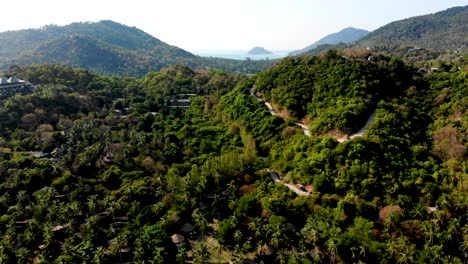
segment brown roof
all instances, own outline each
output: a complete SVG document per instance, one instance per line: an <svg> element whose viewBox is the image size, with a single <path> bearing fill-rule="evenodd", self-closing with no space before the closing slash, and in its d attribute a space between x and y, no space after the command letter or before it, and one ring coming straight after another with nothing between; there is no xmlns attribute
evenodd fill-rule
<svg viewBox="0 0 468 264"><path fill-rule="evenodd" d="M172 235L171 238L172 242L176 244L178 244L184 241L184 237L182 235L175 233L177 234Z"/></svg>
<svg viewBox="0 0 468 264"><path fill-rule="evenodd" d="M403 210L402 210L400 206L396 205L391 205L393 206L386 206L380 209L379 214L379 220L380 222L384 222L387 219L392 215L398 213L402 213Z"/></svg>

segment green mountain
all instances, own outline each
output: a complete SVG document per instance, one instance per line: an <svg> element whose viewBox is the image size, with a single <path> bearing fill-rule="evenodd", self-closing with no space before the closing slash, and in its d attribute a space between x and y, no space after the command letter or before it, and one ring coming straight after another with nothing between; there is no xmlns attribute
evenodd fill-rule
<svg viewBox="0 0 468 264"><path fill-rule="evenodd" d="M349 43L351 43L369 34L369 31L361 29L357 29L352 27L348 27L340 31L326 36L314 43L307 47L303 49L294 51L289 54L292 55L298 55L312 50L321 45L328 44Z"/></svg>
<svg viewBox="0 0 468 264"><path fill-rule="evenodd" d="M390 23L372 32L358 42L357 46L366 47L371 47L378 50L389 50L408 45L424 48L439 50L446 50L450 49L459 50L466 50L468 46L468 6L456 7L432 14L414 17Z"/></svg>
<svg viewBox="0 0 468 264"><path fill-rule="evenodd" d="M331 49L341 50L346 49L350 52L364 53L365 49L382 52L400 57L409 63L413 63L422 66L427 62L437 60L451 61L462 60L465 53L468 52L468 38L466 32L468 32L468 6L463 7L455 7L433 14L424 15L390 23L372 32L354 43L322 44L306 52L308 54L317 55Z"/></svg>
<svg viewBox="0 0 468 264"><path fill-rule="evenodd" d="M218 68L232 71L255 72L266 68L272 62L250 62L213 58L202 58L177 47L169 45L150 35L134 27L130 27L111 21L101 21L94 23L74 23L64 26L46 26L39 29L31 29L15 31L11 31L0 33L0 69L5 69L12 65L23 65L35 63L55 63L90 69L106 75L143 75L148 72L158 70L166 66L177 64L181 64L193 67L212 68Z"/></svg>

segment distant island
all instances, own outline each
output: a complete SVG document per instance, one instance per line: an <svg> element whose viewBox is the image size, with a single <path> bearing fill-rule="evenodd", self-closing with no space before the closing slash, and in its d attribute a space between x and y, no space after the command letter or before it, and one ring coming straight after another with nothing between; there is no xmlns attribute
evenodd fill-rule
<svg viewBox="0 0 468 264"><path fill-rule="evenodd" d="M248 55L260 55L273 54L273 53L267 50L262 47L255 47L251 49L248 53Z"/></svg>

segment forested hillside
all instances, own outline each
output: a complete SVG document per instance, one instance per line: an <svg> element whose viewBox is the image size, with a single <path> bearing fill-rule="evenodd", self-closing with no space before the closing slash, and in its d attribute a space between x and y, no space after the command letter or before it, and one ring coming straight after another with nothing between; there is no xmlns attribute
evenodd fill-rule
<svg viewBox="0 0 468 264"><path fill-rule="evenodd" d="M468 38L466 32L468 32L468 6L456 7L432 14L410 18L403 20L393 22L374 31L359 41L358 45L366 47L371 47L374 49L388 51L403 46L412 46L420 48L424 48L438 50L442 51L447 50L466 50L468 47Z"/></svg>
<svg viewBox="0 0 468 264"><path fill-rule="evenodd" d="M304 54L308 54L317 55L332 49L347 50L355 51L361 49L376 52L381 52L388 55L394 55L402 58L405 62L414 64L429 69L434 66L433 64L440 60L447 61L462 60L466 60L468 52L468 40L466 32L468 31L468 6L456 7L432 14L414 17L398 21L392 22L377 29L364 36L353 43L346 43L345 41L318 45L313 47L313 49L304 50Z"/></svg>
<svg viewBox="0 0 468 264"><path fill-rule="evenodd" d="M130 27L108 20L98 22L74 23L64 26L49 25L38 29L32 29L4 32L0 33L0 69L4 70L13 65L27 65L33 63L56 63L76 67L86 68L105 75L121 75L142 76L151 71L159 70L164 67L179 64L193 67L222 69L234 72L253 73L263 70L272 65L273 61L241 61L217 58L205 58L197 56L177 47L169 45L150 35L134 27Z"/></svg>
<svg viewBox="0 0 468 264"><path fill-rule="evenodd" d="M188 263L359 263L464 263L468 252L467 95L467 72L449 66L447 71L424 75L418 74L398 59L381 56L372 61L343 58L330 52L327 57L287 58L270 71L251 77L212 70L195 70L182 66L168 67L140 78L102 76L86 70L56 65L34 65L17 70L18 76L36 85L35 92L2 97L0 109L0 260L5 263ZM317 135L308 137L294 124L295 120L271 115L263 104L248 94L253 85L268 99L289 108L294 117L310 116ZM341 143L318 132L349 127L358 128L374 108L378 113L364 136ZM305 185L306 195L297 196L284 183ZM278 173L285 182L274 182L272 173Z"/></svg>
<svg viewBox="0 0 468 264"><path fill-rule="evenodd" d="M298 119L303 119L310 125L311 131L317 135L332 132L349 134L358 130L363 126L369 116L375 109L379 101L397 97L405 90L418 83L418 76L415 70L405 65L401 60L384 56L375 56L371 55L360 58L350 58L338 55L336 51L331 50L322 58L307 56L286 59L279 63L269 70L260 73L255 85L256 91L264 96L266 100L274 104L279 111L283 111L286 116Z"/></svg>

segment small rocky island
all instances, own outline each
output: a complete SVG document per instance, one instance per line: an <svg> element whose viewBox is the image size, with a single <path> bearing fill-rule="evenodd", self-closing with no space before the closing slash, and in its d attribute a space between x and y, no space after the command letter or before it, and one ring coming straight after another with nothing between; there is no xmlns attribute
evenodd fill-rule
<svg viewBox="0 0 468 264"><path fill-rule="evenodd" d="M267 50L262 47L255 47L249 51L248 54L249 55L262 55L273 54L273 53Z"/></svg>

